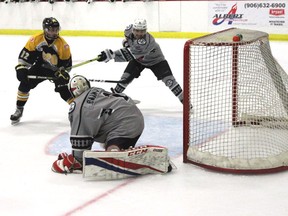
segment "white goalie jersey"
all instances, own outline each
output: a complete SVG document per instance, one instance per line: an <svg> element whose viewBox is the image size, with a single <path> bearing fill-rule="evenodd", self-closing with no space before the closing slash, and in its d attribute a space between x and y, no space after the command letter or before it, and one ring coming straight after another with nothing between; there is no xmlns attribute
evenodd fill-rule
<svg viewBox="0 0 288 216"><path fill-rule="evenodd" d="M81 149L89 149L92 145L94 141L101 143L105 143L112 139L120 137L133 138L139 136L142 132L144 128L144 120L142 114L133 101L133 100L124 94L115 94L104 90L104 89L93 87L83 93L71 103L69 113L69 119L71 127L70 141L72 145L72 148Z"/></svg>

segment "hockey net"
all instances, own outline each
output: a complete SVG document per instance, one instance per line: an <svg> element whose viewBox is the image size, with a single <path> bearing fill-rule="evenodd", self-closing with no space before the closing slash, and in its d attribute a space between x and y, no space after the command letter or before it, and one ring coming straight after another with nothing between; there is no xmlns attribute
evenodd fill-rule
<svg viewBox="0 0 288 216"><path fill-rule="evenodd" d="M183 155L184 162L190 163L220 171L244 173L263 173L284 170L288 169L288 96L287 92L288 84L288 76L274 58L271 52L268 33L245 29L232 28L187 41L184 47L184 90ZM240 42L235 42L231 39L237 34L242 34L243 38ZM190 104L194 106L190 111Z"/></svg>

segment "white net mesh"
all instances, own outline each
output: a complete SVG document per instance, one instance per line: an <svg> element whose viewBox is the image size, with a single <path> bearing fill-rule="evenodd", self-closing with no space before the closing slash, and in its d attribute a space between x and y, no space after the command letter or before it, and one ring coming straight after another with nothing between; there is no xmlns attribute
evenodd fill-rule
<svg viewBox="0 0 288 216"><path fill-rule="evenodd" d="M184 64L184 89L186 105L193 104L193 114L188 108L184 109L184 120L188 124L184 124L184 161L219 169L232 170L267 170L283 168L288 165L288 96L287 92L288 82L288 77L286 73L272 56L267 33L262 32L235 28L188 41L185 46L184 56L187 60ZM239 33L243 34L243 40L239 42L232 42L233 36Z"/></svg>

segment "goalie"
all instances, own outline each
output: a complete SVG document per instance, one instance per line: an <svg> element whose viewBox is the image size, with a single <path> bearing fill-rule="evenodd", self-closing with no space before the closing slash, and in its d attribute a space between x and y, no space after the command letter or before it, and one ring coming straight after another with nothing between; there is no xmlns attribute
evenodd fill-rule
<svg viewBox="0 0 288 216"><path fill-rule="evenodd" d="M72 147L72 154L62 153L58 156L58 160L55 161L52 166L52 171L59 173L66 173L79 170L83 171L84 177L95 177L99 179L106 179L110 178L114 179L151 173L165 173L172 170L170 165L166 148L158 146L146 146L135 148L134 147L142 133L144 128L144 119L142 114L131 98L122 93L112 93L96 87L91 87L89 81L84 77L80 75L76 75L69 82L68 87L75 100L70 105L69 118L71 129L70 140ZM101 144L105 151L90 151L94 142L95 141Z"/></svg>

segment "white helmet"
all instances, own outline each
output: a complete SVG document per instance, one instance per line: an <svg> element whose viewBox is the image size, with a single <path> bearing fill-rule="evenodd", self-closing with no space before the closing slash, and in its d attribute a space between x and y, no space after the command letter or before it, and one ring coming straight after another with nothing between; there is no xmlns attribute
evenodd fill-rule
<svg viewBox="0 0 288 216"><path fill-rule="evenodd" d="M70 80L68 86L69 90L75 99L77 97L90 88L90 83L85 77L80 75L76 75Z"/></svg>
<svg viewBox="0 0 288 216"><path fill-rule="evenodd" d="M138 30L147 30L147 23L145 19L137 19L134 21L133 28L133 29Z"/></svg>

